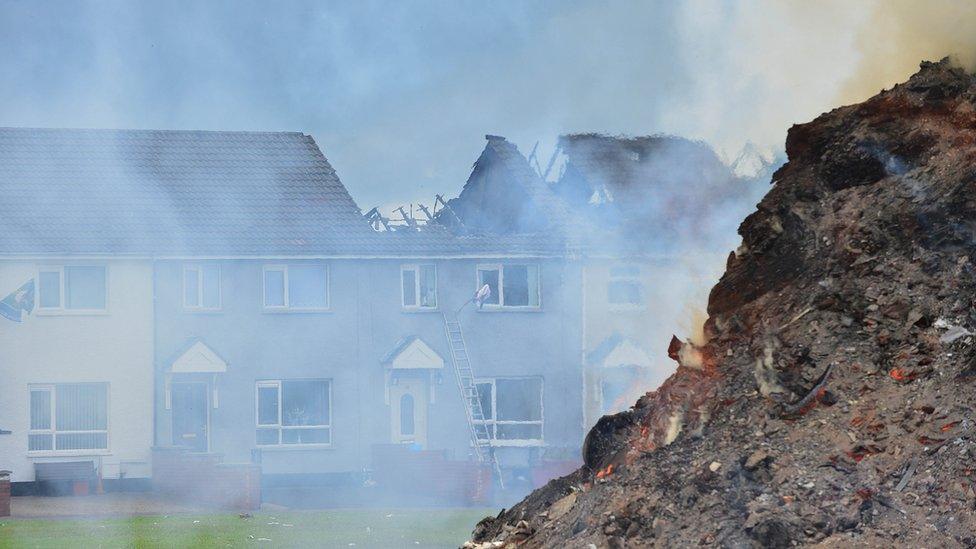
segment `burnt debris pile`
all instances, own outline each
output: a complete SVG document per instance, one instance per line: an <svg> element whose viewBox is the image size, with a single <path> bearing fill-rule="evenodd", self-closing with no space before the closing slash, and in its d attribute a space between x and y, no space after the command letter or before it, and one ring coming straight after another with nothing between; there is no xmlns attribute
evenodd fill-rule
<svg viewBox="0 0 976 549"><path fill-rule="evenodd" d="M517 544L524 547L723 546L784 546L821 543L825 546L973 546L976 540L976 307L976 77L946 62L925 63L911 79L860 104L840 108L789 130L786 145L789 162L775 173L771 190L740 228L743 244L728 260L727 271L710 294L705 344L674 341L667 353L680 363L677 371L661 388L642 397L631 411L602 419L589 435L584 448L586 467L537 491L513 508L479 523L469 545L490 547Z"/></svg>

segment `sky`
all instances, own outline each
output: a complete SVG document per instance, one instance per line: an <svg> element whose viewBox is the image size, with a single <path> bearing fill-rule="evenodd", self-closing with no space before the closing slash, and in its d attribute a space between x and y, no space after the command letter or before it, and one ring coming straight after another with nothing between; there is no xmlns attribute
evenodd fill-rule
<svg viewBox="0 0 976 549"><path fill-rule="evenodd" d="M484 145L484 134L506 135L527 154L538 140L544 165L560 133L594 131L615 134L673 133L707 141L731 158L749 140L772 152L781 148L789 125L807 120L835 106L861 59L857 40L876 3L815 2L739 1L582 1L264 2L238 0L233 2L57 2L0 1L0 126L296 131L312 134L362 209L432 200L435 193L456 196Z"/></svg>

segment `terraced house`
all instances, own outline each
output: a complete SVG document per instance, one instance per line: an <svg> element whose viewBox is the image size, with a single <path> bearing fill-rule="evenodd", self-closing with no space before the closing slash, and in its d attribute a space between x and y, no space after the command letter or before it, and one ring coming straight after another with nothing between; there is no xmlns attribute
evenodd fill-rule
<svg viewBox="0 0 976 549"><path fill-rule="evenodd" d="M144 478L174 457L258 467L266 482L288 480L361 483L365 476L394 483L409 462L417 471L468 462L490 467L508 486L539 482L576 462L584 430L581 266L566 235L543 226L516 234L465 234L435 222L425 229L374 232L311 137L298 133L2 129L0 141L0 297L26 288L35 302L19 323L0 319L0 430L0 469L12 469L14 482L74 479L88 470L106 485ZM467 302L485 284L492 290L480 308ZM529 169L521 155L510 157L509 169Z"/></svg>

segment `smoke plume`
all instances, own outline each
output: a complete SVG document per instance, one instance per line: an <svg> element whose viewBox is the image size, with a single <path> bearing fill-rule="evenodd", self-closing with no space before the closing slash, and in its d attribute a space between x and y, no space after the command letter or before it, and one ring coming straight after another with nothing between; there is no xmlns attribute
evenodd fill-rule
<svg viewBox="0 0 976 549"><path fill-rule="evenodd" d="M976 70L976 3L950 0L935 0L923 2L908 0L888 0L876 3L873 10L856 35L855 46L861 57L852 76L840 89L838 102L846 104L861 101L905 79L916 71L921 60L936 61L948 55L968 70Z"/></svg>

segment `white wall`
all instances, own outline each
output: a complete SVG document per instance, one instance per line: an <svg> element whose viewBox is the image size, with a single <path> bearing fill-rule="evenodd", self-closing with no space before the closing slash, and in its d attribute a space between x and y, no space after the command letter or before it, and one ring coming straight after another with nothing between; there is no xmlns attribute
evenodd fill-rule
<svg viewBox="0 0 976 549"><path fill-rule="evenodd" d="M152 265L148 260L70 261L47 260L41 261L0 260L0 300L35 275L38 265L77 264L102 264L107 266L108 289L106 313L87 315L53 315L41 313L36 309L21 325L0 316L0 429L14 431L9 435L0 435L0 468L13 471L12 482L34 480L33 463L43 461L72 460L64 456L37 457L28 455L27 431L29 426L29 384L41 383L84 382L107 382L109 386L109 449L105 451L77 451L71 456L95 457L96 464L101 464L103 478L118 478L121 470L127 478L148 477L150 472L153 421L152 308Z"/></svg>

